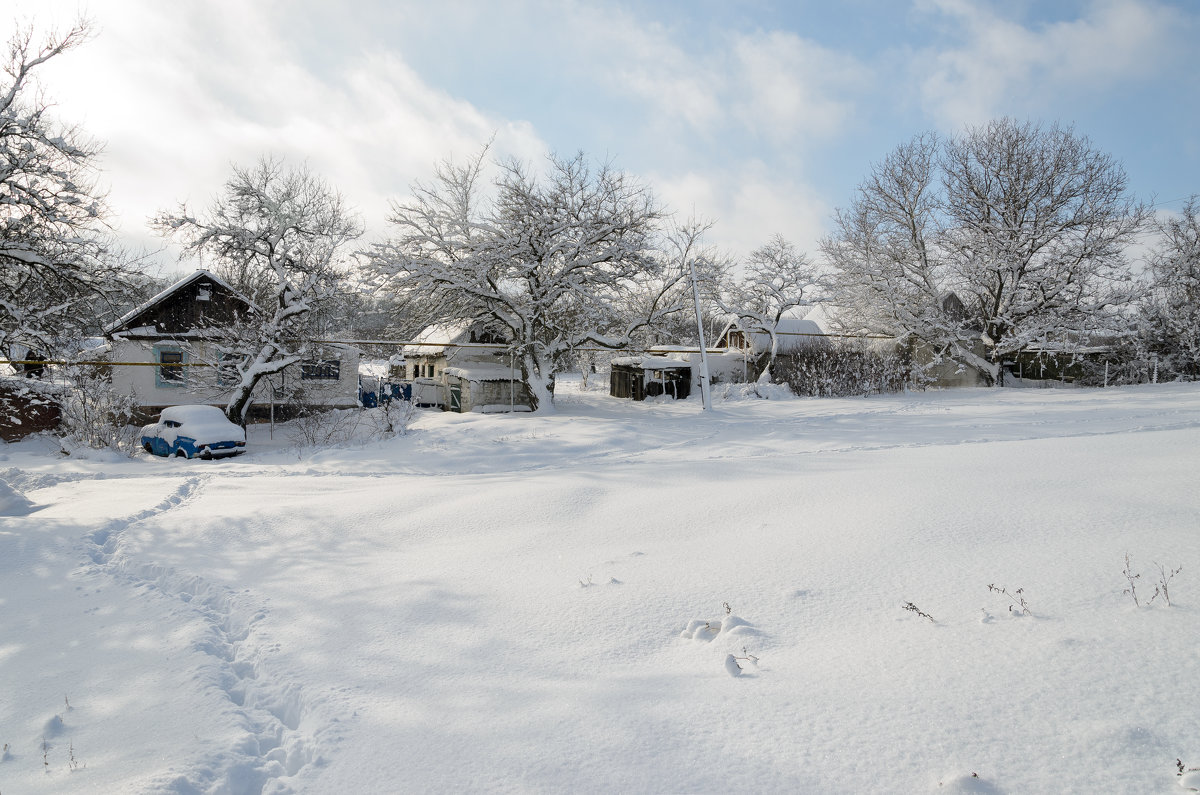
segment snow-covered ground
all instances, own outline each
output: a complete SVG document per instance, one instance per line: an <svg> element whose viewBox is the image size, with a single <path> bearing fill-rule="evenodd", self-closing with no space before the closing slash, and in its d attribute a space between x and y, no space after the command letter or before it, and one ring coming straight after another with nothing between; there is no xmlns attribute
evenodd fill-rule
<svg viewBox="0 0 1200 795"><path fill-rule="evenodd" d="M420 413L408 436L336 449L296 451L254 426L247 456L225 461L57 457L40 441L0 446L0 583L0 793L39 792L861 792L1182 793L1175 760L1200 767L1200 385L1175 384L1103 390L964 390L861 399L724 401L706 415L697 402L632 404L564 381L553 416ZM1182 570L1148 607L1161 571ZM1126 553L1143 607L1126 594Z"/></svg>

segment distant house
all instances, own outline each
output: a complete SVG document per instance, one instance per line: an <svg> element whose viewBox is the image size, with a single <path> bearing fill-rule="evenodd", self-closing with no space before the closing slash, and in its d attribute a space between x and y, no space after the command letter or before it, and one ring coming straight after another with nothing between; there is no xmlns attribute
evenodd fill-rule
<svg viewBox="0 0 1200 795"><path fill-rule="evenodd" d="M225 405L232 394L233 376L222 378L217 340L231 327L239 325L259 311L250 300L213 273L201 269L180 280L131 311L106 328L114 388L134 396L143 415L153 415L170 405L191 404ZM313 358L260 381L254 394L251 416L264 417L275 403L294 399L306 405L342 409L358 405L358 351L351 346L327 345ZM286 408L280 405L280 417Z"/></svg>
<svg viewBox="0 0 1200 795"><path fill-rule="evenodd" d="M748 329L735 317L728 322L718 337L716 348L724 349L728 353L741 355L741 373L727 366L733 361L725 356L728 380L739 381L752 381L758 378L770 359L771 335L762 331ZM775 329L776 343L776 365L793 356L828 345L827 333L821 326L809 319L789 314L780 319Z"/></svg>
<svg viewBox="0 0 1200 795"><path fill-rule="evenodd" d="M531 411L533 404L519 365L508 352L507 341L502 334L479 322L462 321L429 326L418 335L403 350L407 378L412 384L412 399L417 406L436 407L457 412L488 412Z"/></svg>

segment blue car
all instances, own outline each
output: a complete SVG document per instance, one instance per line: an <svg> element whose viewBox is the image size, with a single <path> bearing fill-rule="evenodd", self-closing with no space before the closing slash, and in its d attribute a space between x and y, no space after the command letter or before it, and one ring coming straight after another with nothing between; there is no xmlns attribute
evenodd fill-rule
<svg viewBox="0 0 1200 795"><path fill-rule="evenodd" d="M163 410L157 423L143 426L141 440L143 448L149 453L156 455L208 459L236 455L245 451L245 433L243 428L229 421L220 409L206 405L172 406Z"/></svg>

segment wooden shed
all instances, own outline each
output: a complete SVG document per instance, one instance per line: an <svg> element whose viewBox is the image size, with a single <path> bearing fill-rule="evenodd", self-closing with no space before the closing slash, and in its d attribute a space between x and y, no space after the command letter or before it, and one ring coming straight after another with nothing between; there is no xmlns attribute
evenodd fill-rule
<svg viewBox="0 0 1200 795"><path fill-rule="evenodd" d="M622 357L612 361L610 373L610 396L637 400L664 395L683 400L690 396L692 381L692 363L663 356Z"/></svg>

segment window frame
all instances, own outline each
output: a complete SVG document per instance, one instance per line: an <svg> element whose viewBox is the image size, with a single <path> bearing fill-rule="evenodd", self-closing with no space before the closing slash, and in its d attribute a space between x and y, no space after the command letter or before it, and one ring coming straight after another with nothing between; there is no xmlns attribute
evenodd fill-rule
<svg viewBox="0 0 1200 795"><path fill-rule="evenodd" d="M337 382L341 380L340 370L341 360L334 358L305 361L299 364L300 370L300 377L301 381Z"/></svg>
<svg viewBox="0 0 1200 795"><path fill-rule="evenodd" d="M155 373L155 387L172 389L185 388L189 385L186 366L188 357L186 351L179 345L156 345L154 349ZM178 361L165 361L163 356L178 357Z"/></svg>

